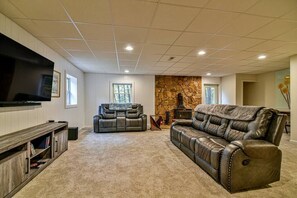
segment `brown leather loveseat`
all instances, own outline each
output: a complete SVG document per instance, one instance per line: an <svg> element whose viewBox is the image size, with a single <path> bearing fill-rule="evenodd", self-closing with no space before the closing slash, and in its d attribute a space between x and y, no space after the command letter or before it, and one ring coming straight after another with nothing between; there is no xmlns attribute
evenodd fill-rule
<svg viewBox="0 0 297 198"><path fill-rule="evenodd" d="M171 141L190 158L219 183L230 192L235 192L246 189L260 187L279 180L280 178L280 173L282 154L278 147L284 128L286 120L286 115L279 114L278 111L262 107L237 106L233 105L198 105L195 109L195 113L192 120L182 120L174 122L171 127L170 132Z"/></svg>
<svg viewBox="0 0 297 198"><path fill-rule="evenodd" d="M93 124L94 132L98 133L107 132L113 132L136 131L147 131L147 115L143 113L143 107L141 104L121 103L110 103L106 104L100 104L98 114L93 117Z"/></svg>

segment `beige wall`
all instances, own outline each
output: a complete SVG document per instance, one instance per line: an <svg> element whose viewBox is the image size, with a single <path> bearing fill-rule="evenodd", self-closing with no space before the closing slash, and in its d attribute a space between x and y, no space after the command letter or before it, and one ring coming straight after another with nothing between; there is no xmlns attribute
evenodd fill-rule
<svg viewBox="0 0 297 198"><path fill-rule="evenodd" d="M236 104L236 74L227 76L221 78L221 96L222 104Z"/></svg>
<svg viewBox="0 0 297 198"><path fill-rule="evenodd" d="M296 55L290 58L290 75L291 85L290 89L291 95L291 141L297 142L297 121L296 123L297 117L297 91L294 90L297 90L297 55Z"/></svg>
<svg viewBox="0 0 297 198"><path fill-rule="evenodd" d="M27 32L2 14L0 14L0 32L25 46L55 62L55 70L59 71L62 75L61 94L61 98L53 98L51 102L43 102L41 107L34 108L32 107L10 107L0 108L0 136L22 129L43 123L50 119L57 120L64 120L69 121L69 126L73 126L84 127L84 91L83 93L84 85L84 74L78 69L40 41ZM66 109L64 107L64 73L65 69L73 75L78 78L78 108Z"/></svg>
<svg viewBox="0 0 297 198"><path fill-rule="evenodd" d="M107 103L112 102L111 95L110 96L111 91L110 87L111 83L116 83L114 82L123 83L132 83L134 86L134 100L133 102L142 104L144 108L144 113L148 114L148 124L149 122L149 116L155 114L155 76L151 75L120 75L104 74L100 74L87 73L85 76L85 101L86 113L85 120L86 126L92 126L93 115L97 115L98 110L98 106L102 103Z"/></svg>

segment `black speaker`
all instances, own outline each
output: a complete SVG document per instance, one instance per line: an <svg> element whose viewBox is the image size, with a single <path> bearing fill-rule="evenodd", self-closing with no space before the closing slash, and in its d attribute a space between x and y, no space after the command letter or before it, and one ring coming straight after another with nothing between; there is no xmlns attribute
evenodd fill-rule
<svg viewBox="0 0 297 198"><path fill-rule="evenodd" d="M69 127L68 130L68 140L77 140L78 138L78 127Z"/></svg>

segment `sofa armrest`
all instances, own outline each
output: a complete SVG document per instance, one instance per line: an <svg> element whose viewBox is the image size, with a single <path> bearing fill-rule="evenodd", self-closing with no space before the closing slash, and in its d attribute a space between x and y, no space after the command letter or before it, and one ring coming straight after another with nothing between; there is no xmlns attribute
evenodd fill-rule
<svg viewBox="0 0 297 198"><path fill-rule="evenodd" d="M263 140L239 140L235 141L232 141L231 144L238 146L247 156L252 158L259 159L267 159L275 157L278 153L278 147L271 143L267 141Z"/></svg>
<svg viewBox="0 0 297 198"><path fill-rule="evenodd" d="M97 115L93 116L93 126L94 132L99 132L99 120L102 119L102 115Z"/></svg>
<svg viewBox="0 0 297 198"><path fill-rule="evenodd" d="M182 126L192 126L193 122L192 120L175 120L177 121L173 122L171 126L181 125Z"/></svg>
<svg viewBox="0 0 297 198"><path fill-rule="evenodd" d="M142 130L145 131L147 130L147 115L145 114L140 114L139 116L142 120Z"/></svg>
<svg viewBox="0 0 297 198"><path fill-rule="evenodd" d="M241 191L241 190L263 186L268 184L279 180L280 176L281 160L282 154L278 147L266 141L262 140L240 140L238 141L234 141L227 145L223 151L220 162L220 182L228 191L233 192Z"/></svg>

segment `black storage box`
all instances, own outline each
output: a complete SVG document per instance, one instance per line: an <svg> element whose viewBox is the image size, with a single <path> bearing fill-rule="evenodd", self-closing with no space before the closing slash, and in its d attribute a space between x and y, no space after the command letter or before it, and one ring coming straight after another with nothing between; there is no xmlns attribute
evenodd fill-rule
<svg viewBox="0 0 297 198"><path fill-rule="evenodd" d="M77 140L78 138L78 127L69 127L68 130L68 140Z"/></svg>

